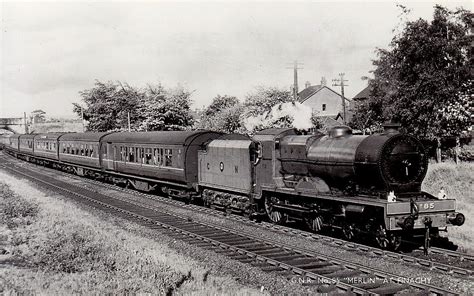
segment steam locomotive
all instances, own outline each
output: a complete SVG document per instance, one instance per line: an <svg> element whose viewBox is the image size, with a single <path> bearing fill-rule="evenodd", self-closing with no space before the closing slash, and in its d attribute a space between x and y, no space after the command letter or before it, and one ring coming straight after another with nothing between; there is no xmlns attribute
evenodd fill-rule
<svg viewBox="0 0 474 296"><path fill-rule="evenodd" d="M18 158L80 175L103 180L144 191L157 191L172 197L198 202L206 206L239 213L255 218L264 216L273 223L281 224L291 221L301 221L312 231L338 231L350 240L369 237L382 248L398 249L403 239L414 240L419 237L426 243L448 226L461 226L465 219L464 215L455 211L455 200L441 195L436 197L420 190L427 170L428 161L423 147L416 138L400 133L392 124L383 133L370 135L353 135L350 128L343 126L333 128L328 135L319 134L299 135L295 129L268 129L259 132L252 137L236 134L224 134L205 130L191 131L82 133L66 133L23 135L13 135L3 139L6 152Z"/></svg>

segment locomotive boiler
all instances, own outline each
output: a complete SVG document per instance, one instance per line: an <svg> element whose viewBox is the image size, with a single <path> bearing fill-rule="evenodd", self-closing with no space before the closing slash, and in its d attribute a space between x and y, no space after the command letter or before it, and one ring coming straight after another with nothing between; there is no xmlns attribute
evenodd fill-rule
<svg viewBox="0 0 474 296"><path fill-rule="evenodd" d="M341 190L348 194L388 192L392 191L396 194L406 194L420 191L422 181L426 173L428 164L427 158L421 143L413 137L399 133L395 126L389 126L382 134L366 135L353 135L350 128L343 126L333 128L327 136L319 134L308 137L304 137L296 135L284 137L280 143L280 156L283 176L306 177L319 177L331 188Z"/></svg>

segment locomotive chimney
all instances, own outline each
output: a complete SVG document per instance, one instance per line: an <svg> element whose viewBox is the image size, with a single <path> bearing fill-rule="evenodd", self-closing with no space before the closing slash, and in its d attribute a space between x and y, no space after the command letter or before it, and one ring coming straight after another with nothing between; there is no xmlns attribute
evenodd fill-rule
<svg viewBox="0 0 474 296"><path fill-rule="evenodd" d="M398 133L400 128L400 124L396 123L385 123L383 126L385 134L386 133Z"/></svg>

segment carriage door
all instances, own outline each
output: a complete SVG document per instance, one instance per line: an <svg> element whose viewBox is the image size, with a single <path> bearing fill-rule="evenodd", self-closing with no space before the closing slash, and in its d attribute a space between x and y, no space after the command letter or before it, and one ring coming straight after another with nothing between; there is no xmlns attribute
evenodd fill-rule
<svg viewBox="0 0 474 296"><path fill-rule="evenodd" d="M111 170L115 169L114 168L114 161L115 157L114 152L112 145L112 143L107 143L107 150L106 165L106 169Z"/></svg>

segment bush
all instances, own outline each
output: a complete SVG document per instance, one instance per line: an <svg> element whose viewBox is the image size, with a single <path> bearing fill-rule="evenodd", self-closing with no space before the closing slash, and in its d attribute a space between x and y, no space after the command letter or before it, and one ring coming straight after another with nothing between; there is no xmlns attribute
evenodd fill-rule
<svg viewBox="0 0 474 296"><path fill-rule="evenodd" d="M98 270L107 272L111 272L115 271L115 258L111 257L111 251L107 245L102 244L100 238L94 236L93 230L85 226L74 223L73 224L62 221L56 221L60 223L52 225L39 225L42 231L37 232L36 226L29 231L32 236L27 243L28 247L22 255L28 261L35 266L47 271L64 272L71 273Z"/></svg>
<svg viewBox="0 0 474 296"><path fill-rule="evenodd" d="M39 210L38 205L32 202L26 200L14 194L7 185L0 183L0 221L4 223L10 229L18 227L22 225L27 225L31 224L38 214Z"/></svg>

